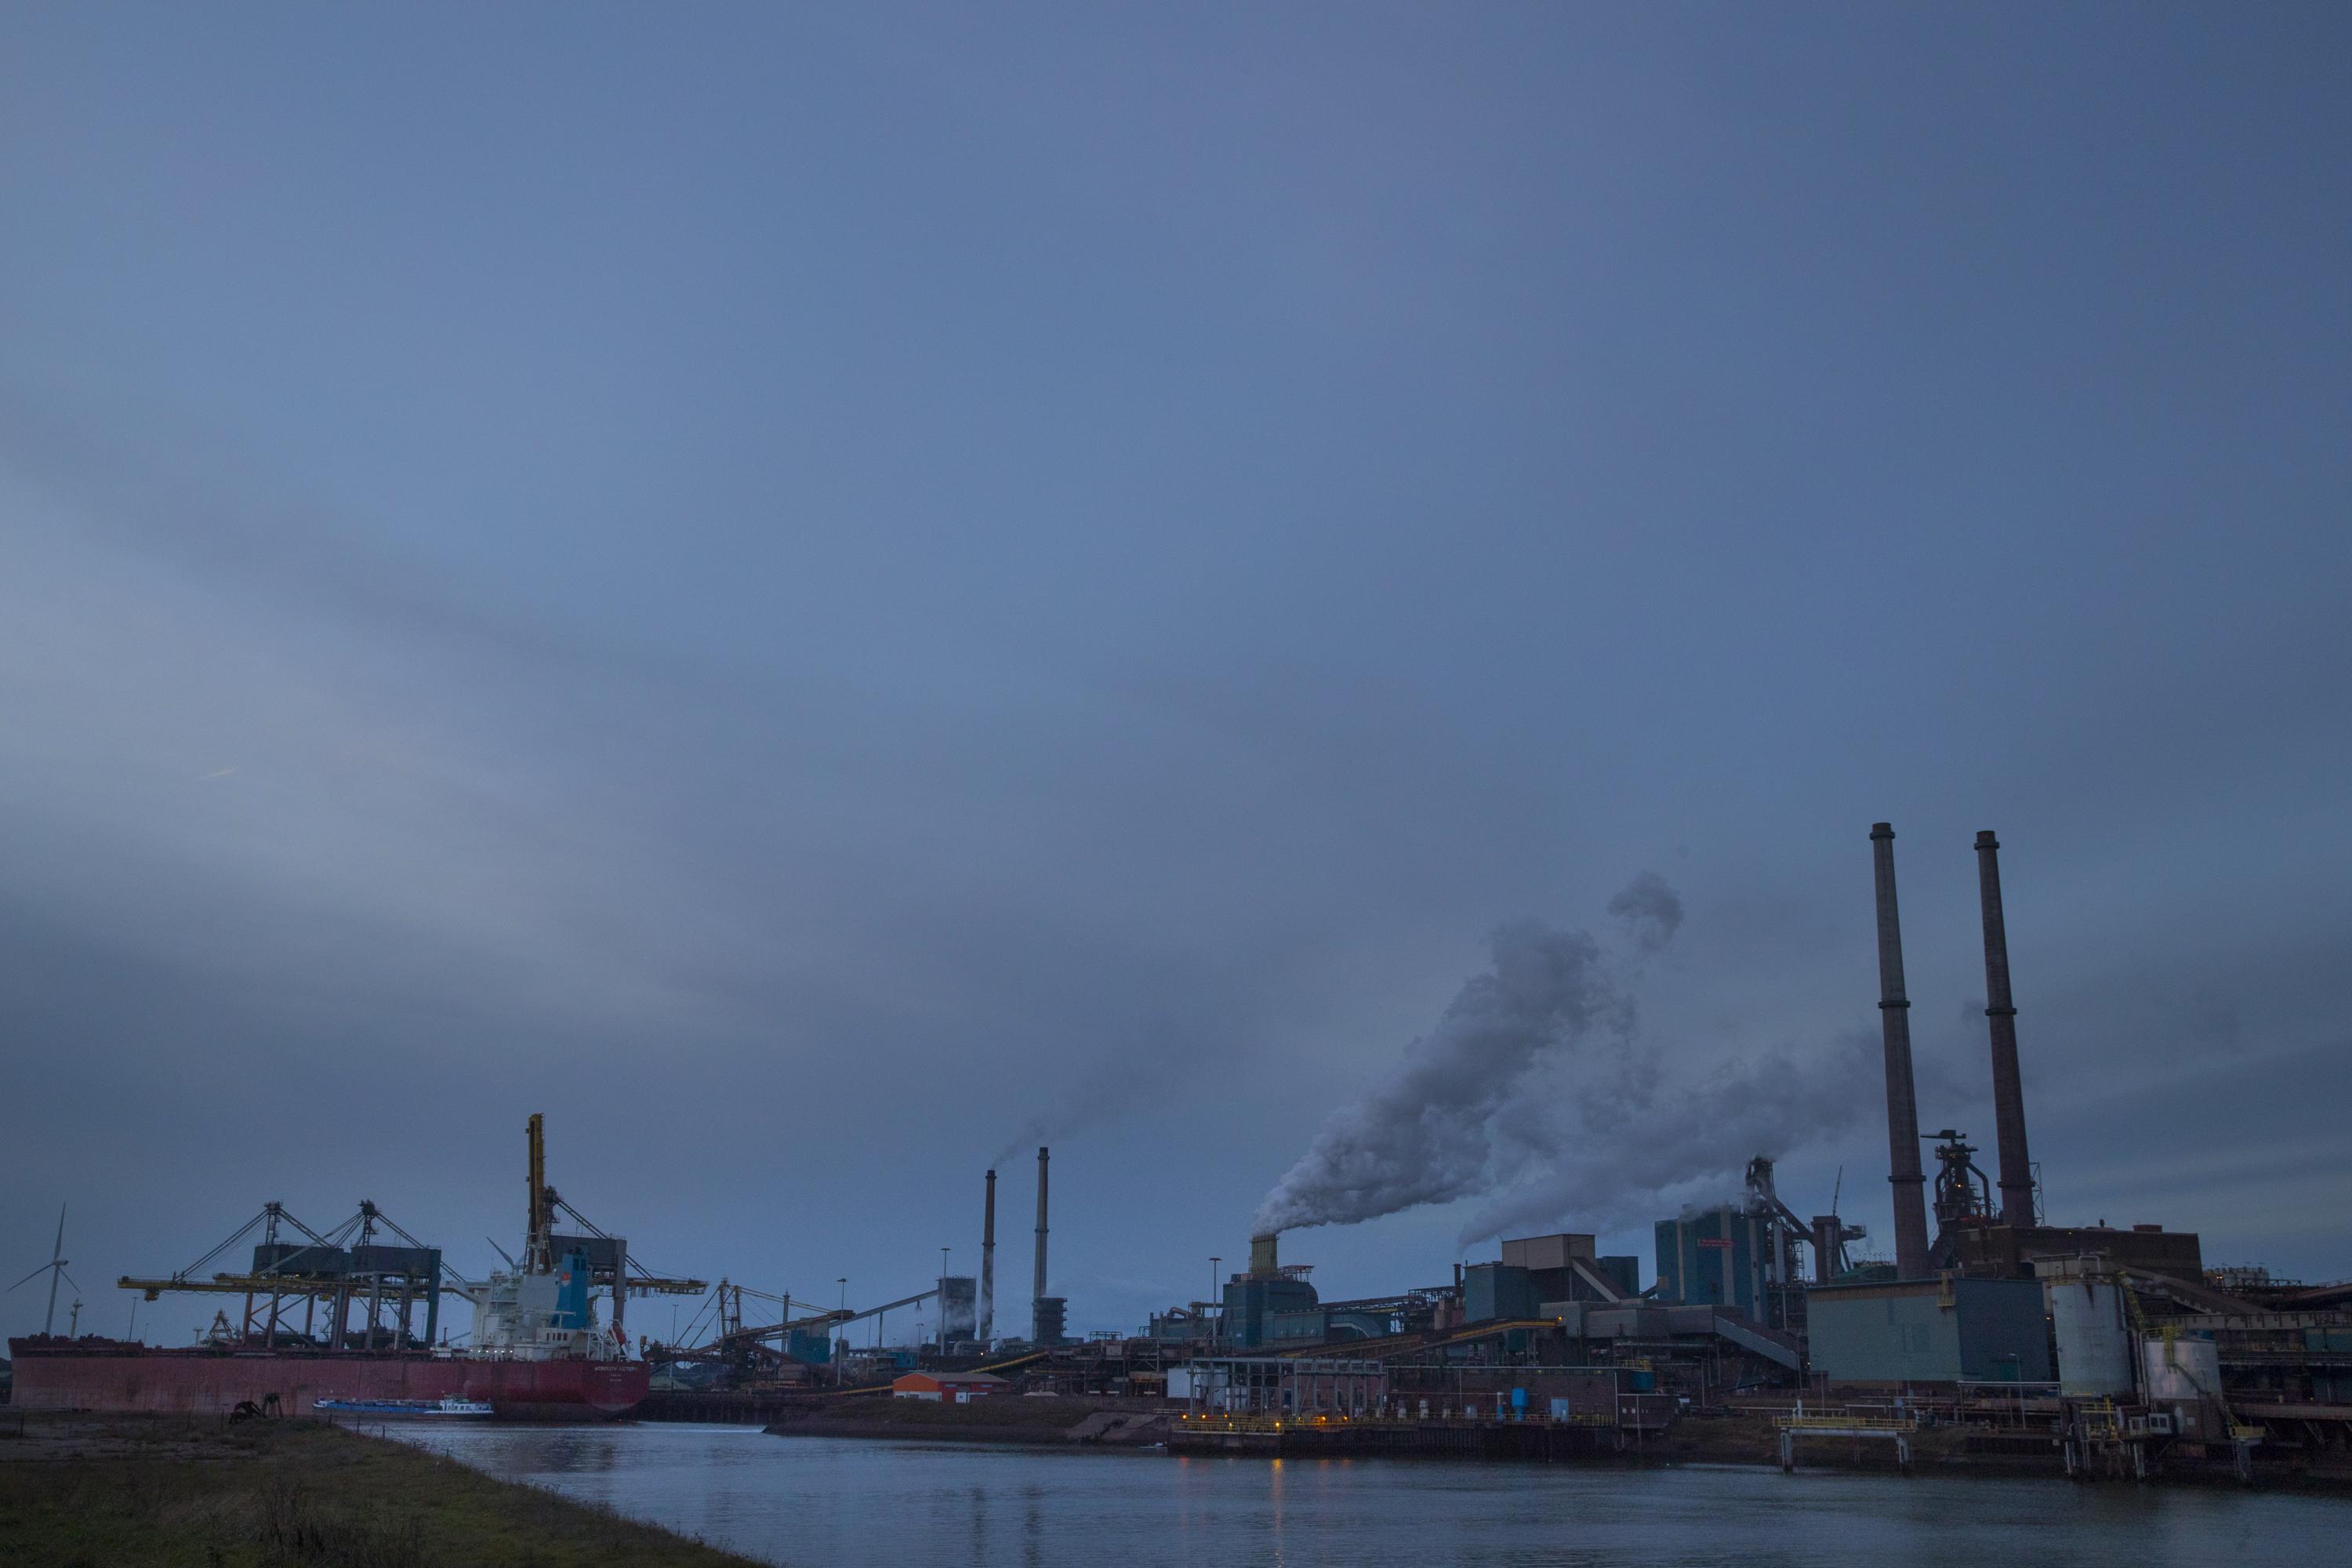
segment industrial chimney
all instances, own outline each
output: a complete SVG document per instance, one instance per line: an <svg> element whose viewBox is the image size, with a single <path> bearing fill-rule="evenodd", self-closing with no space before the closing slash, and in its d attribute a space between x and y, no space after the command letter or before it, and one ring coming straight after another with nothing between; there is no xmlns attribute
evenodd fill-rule
<svg viewBox="0 0 2352 1568"><path fill-rule="evenodd" d="M1051 1342L1045 1331L1045 1313L1038 1305L1047 1300L1048 1174L1050 1155L1046 1147L1039 1146L1037 1156L1037 1189L1034 1263L1033 1288L1033 1342L1042 1344Z"/></svg>
<svg viewBox="0 0 2352 1568"><path fill-rule="evenodd" d="M1987 986L1987 1014L1990 1028L1998 1150L2000 1221L2014 1227L2035 1224L2032 1175L2028 1151L1998 860L1999 843L1992 830L1977 833Z"/></svg>
<svg viewBox="0 0 2352 1568"><path fill-rule="evenodd" d="M1875 880L1877 933L1882 987L1881 1008L1887 1098L1897 1276L1905 1279L1925 1279L1928 1273L1924 1175L1921 1160L1897 906L1891 825L1881 822L1872 828Z"/></svg>
<svg viewBox="0 0 2352 1568"><path fill-rule="evenodd" d="M982 1247L978 1292L976 1336L984 1347L992 1340L993 1268L996 1173L992 1168L986 1171Z"/></svg>

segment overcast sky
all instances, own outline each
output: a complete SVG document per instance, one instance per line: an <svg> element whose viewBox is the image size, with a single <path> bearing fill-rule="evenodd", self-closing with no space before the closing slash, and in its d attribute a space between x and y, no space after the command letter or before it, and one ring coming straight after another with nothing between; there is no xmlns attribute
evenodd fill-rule
<svg viewBox="0 0 2352 1568"><path fill-rule="evenodd" d="M1590 930L1632 995L1663 1119L1720 1068L1827 1086L1775 1141L1786 1196L1889 1231L1877 1061L1869 825L1895 823L1926 1127L1991 1131L1972 836L2000 832L2030 1124L2053 1217L2198 1228L2210 1258L2338 1278L2347 1256L2347 850L2352 22L2341 5L1912 6L112 6L10 5L0 47L0 1275L45 1259L60 1201L88 1329L126 1326L116 1274L181 1268L272 1198L323 1227L369 1198L477 1275L522 1228L524 1118L548 1113L552 1180L656 1268L872 1302L977 1260L982 1168L1007 1142L1000 1324L1025 1329L1035 1128L1055 1145L1054 1271L1076 1328L1123 1327L1201 1291L1328 1115L1389 1075L1515 920ZM1444 1279L1492 1195L1286 1238L1330 1297ZM1577 1058L1542 1063L1494 1128L1497 1183L1643 1151L1643 1119L1582 1116ZM1606 1213L1550 1215L1647 1258L1648 1218L1728 1186L1703 1172ZM1683 901L1674 942L1643 956L1606 908L1644 871ZM142 1307L141 1328L180 1339L210 1305ZM0 1299L0 1327L38 1329L38 1285Z"/></svg>

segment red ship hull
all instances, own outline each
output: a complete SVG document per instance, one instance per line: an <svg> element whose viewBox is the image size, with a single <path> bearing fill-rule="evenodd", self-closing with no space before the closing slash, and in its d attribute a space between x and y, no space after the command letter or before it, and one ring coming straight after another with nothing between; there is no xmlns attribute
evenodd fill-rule
<svg viewBox="0 0 2352 1568"><path fill-rule="evenodd" d="M432 1400L457 1397L489 1403L499 1418L589 1422L625 1416L646 1396L650 1380L647 1366L635 1362L467 1360L418 1353L156 1348L89 1338L70 1340L11 1340L14 1372L13 1404L26 1409L224 1415L244 1401L261 1405L273 1394L287 1415L308 1415L317 1400Z"/></svg>

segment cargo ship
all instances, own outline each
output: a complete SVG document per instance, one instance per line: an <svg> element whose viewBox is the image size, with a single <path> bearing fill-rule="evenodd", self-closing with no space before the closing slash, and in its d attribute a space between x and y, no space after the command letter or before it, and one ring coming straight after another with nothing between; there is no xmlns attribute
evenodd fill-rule
<svg viewBox="0 0 2352 1568"><path fill-rule="evenodd" d="M591 1226L546 1183L543 1118L529 1118L530 1215L522 1258L477 1285L445 1267L438 1248L420 1245L370 1203L334 1230L313 1233L275 1202L189 1268L162 1279L124 1278L117 1283L155 1300L167 1290L241 1298L237 1321L223 1307L211 1331L194 1346L159 1347L92 1336L35 1335L8 1342L15 1367L13 1403L26 1409L229 1415L245 1405L263 1415L309 1415L320 1403L424 1405L451 1400L487 1405L502 1420L583 1421L625 1417L647 1394L650 1368L630 1355L624 1314L631 1294L700 1294L703 1281L656 1277L631 1260L626 1242ZM436 1343L443 1294L467 1300L475 1320L468 1344ZM259 1229L249 1270L204 1275L205 1267ZM558 1212L575 1221L585 1235L558 1232Z"/></svg>

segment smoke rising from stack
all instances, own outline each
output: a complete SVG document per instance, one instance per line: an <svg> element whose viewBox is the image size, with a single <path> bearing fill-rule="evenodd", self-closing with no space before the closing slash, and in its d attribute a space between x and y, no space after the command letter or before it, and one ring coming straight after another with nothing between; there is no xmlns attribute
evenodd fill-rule
<svg viewBox="0 0 2352 1568"><path fill-rule="evenodd" d="M1424 1205L1450 1202L1487 1190L1494 1184L1489 1127L1539 1062L1574 1051L1596 1034L1630 1042L1635 1007L1590 933L1523 921L1494 933L1492 966L1464 984L1433 1031L1408 1046L1403 1063L1369 1094L1329 1117L1307 1151L1265 1198L1252 1226L1255 1233L1363 1221ZM1660 878L1645 874L1612 900L1611 910L1627 922L1637 948L1650 953L1663 948L1681 921L1680 901Z"/></svg>
<svg viewBox="0 0 2352 1568"><path fill-rule="evenodd" d="M1131 1106L1150 1082L1150 1075L1136 1059L1125 1058L1117 1064L1099 1068L1080 1080L1057 1087L1058 1101L1027 1119L990 1163L1000 1167L1009 1164L1023 1149L1064 1139Z"/></svg>
<svg viewBox="0 0 2352 1568"><path fill-rule="evenodd" d="M1750 1060L1733 1060L1694 1080L1668 1081L1646 1055L1608 1080L1580 1080L1561 1101L1575 1106L1574 1123L1513 1117L1508 1131L1540 1173L1499 1194L1465 1224L1458 1239L1464 1247L1514 1229L1570 1221L1588 1230L1649 1217L1660 1194L1695 1182L1719 1179L1737 1184L1750 1156L1760 1153L1777 1159L1811 1140L1833 1134L1864 1120L1878 1100L1875 1039L1859 1031L1811 1057L1779 1048Z"/></svg>

